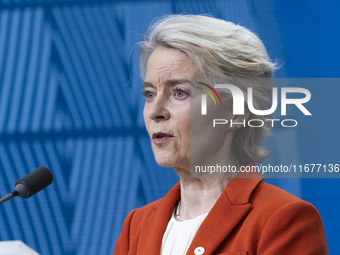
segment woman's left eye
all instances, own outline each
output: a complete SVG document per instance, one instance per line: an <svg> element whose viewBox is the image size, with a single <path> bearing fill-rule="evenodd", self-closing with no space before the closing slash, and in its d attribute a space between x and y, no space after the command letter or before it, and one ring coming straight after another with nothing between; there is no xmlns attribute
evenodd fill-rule
<svg viewBox="0 0 340 255"><path fill-rule="evenodd" d="M179 98L183 98L183 97L187 96L187 93L181 89L175 89L175 96Z"/></svg>

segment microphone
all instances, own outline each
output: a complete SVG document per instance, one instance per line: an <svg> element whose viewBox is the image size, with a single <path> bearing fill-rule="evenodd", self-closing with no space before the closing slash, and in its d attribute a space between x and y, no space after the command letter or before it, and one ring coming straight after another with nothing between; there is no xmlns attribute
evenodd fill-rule
<svg viewBox="0 0 340 255"><path fill-rule="evenodd" d="M32 196L43 189L50 185L53 181L53 177L52 173L48 168L41 166L32 172L17 181L13 192L8 194L2 198L0 200L0 204L1 204L7 201L16 196L19 196L26 199Z"/></svg>

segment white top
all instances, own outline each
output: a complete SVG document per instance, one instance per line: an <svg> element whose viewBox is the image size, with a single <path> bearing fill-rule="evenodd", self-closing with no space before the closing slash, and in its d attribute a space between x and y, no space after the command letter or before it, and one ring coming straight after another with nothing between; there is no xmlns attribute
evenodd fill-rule
<svg viewBox="0 0 340 255"><path fill-rule="evenodd" d="M22 241L17 240L15 241L1 241L0 244L0 255L39 255L39 253L38 253L23 243Z"/></svg>
<svg viewBox="0 0 340 255"><path fill-rule="evenodd" d="M165 232L163 236L161 250L161 255L185 255L195 235L208 213L203 214L192 219L180 221L176 220L173 213L171 218L168 224Z"/></svg>

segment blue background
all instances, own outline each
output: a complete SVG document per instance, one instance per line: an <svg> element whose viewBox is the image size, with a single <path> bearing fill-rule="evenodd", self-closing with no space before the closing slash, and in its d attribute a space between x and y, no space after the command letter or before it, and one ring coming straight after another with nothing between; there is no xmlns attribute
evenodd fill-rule
<svg viewBox="0 0 340 255"><path fill-rule="evenodd" d="M16 180L41 165L49 167L55 175L55 181L48 189L27 200L16 198L0 206L0 240L21 240L42 254L113 254L114 245L126 214L131 210L161 197L179 180L172 170L159 167L155 162L144 126L142 111L144 99L141 93L141 82L138 72L138 57L139 49L136 43L141 40L150 22L159 15L174 13L200 14L205 13L243 25L256 32L264 42L272 59L277 59L282 66L275 77L339 77L340 43L340 1L292 0L278 1L260 0L167 1L110 1L0 0L0 196L5 195L13 189ZM280 163L285 159L307 163L339 163L339 101L340 87L335 87L330 90L320 87L307 87L312 93L312 100L308 103L314 118L301 122L300 128L287 130L277 128L266 142L273 155L266 162ZM321 214L325 227L330 254L340 254L337 248L340 235L340 179L269 179L268 181L314 204Z"/></svg>

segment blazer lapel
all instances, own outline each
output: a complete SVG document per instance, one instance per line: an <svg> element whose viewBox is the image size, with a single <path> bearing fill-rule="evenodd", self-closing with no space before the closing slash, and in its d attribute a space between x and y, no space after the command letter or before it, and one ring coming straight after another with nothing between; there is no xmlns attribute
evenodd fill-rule
<svg viewBox="0 0 340 255"><path fill-rule="evenodd" d="M160 201L156 208L152 211L146 220L146 222L141 230L140 238L137 253L139 255L159 255L161 250L162 241L163 235L166 229L168 222L171 218L174 206L179 201L180 197L180 186L179 181Z"/></svg>
<svg viewBox="0 0 340 255"><path fill-rule="evenodd" d="M240 174L232 180L226 187L200 227L195 236L187 252L188 255L194 255L194 250L198 247L203 247L205 250L204 255L212 255L232 231L247 214L251 209L250 199L253 192L259 183L264 179L261 174L249 175ZM244 177L248 176L248 178Z"/></svg>
<svg viewBox="0 0 340 255"><path fill-rule="evenodd" d="M200 227L189 248L187 254L194 255L194 250L198 247L204 247L205 251L204 255L211 255L226 238L236 226L247 214L251 209L250 198L257 185L265 178L260 174L239 174L228 184ZM172 215L174 206L180 200L180 185L178 182L160 201L148 216L141 230L137 253L139 255L159 255L161 250L162 240L165 231L169 220Z"/></svg>

